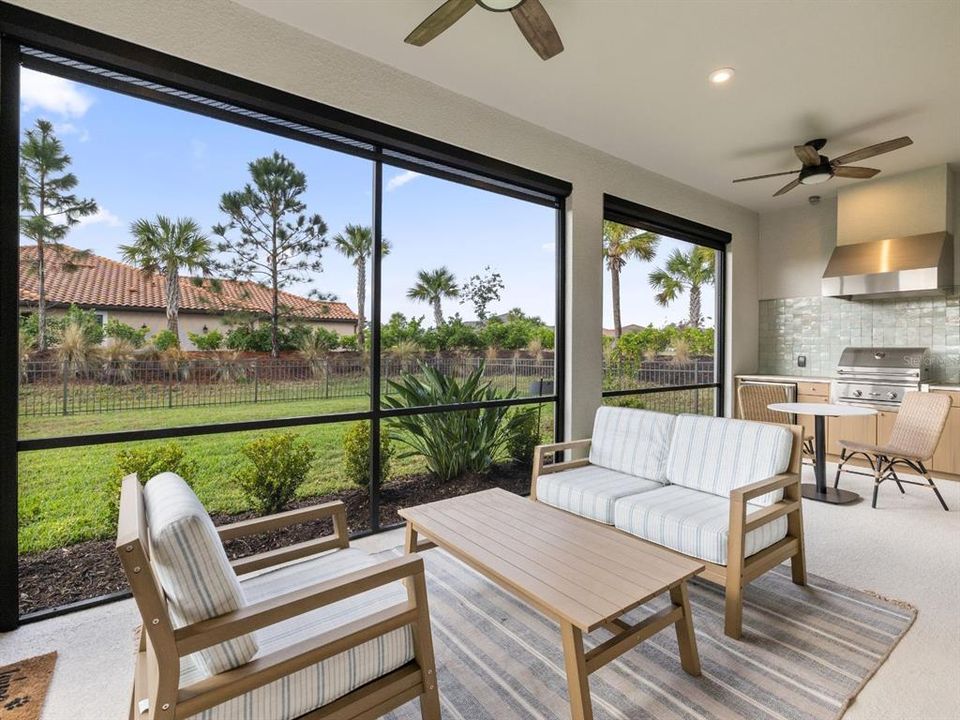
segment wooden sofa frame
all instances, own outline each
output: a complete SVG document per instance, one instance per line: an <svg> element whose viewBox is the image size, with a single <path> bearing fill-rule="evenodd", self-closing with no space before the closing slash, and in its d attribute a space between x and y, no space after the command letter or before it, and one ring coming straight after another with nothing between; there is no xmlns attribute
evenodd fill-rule
<svg viewBox="0 0 960 720"><path fill-rule="evenodd" d="M794 435L790 461L786 472L733 490L730 496L730 516L728 538L728 564L724 566L694 558L706 566L701 577L725 587L725 635L738 640L742 632L743 587L789 558L793 583L806 585L806 572L801 499L801 469L803 442L803 427L794 425L783 425ZM589 451L591 439L537 446L535 451L530 498L537 501L537 479L542 475L590 465L587 457L565 460L558 453L569 451ZM745 558L745 536L751 531L783 516L787 516L787 536L773 545ZM747 513L747 503L753 499L781 488L785 494L781 502ZM640 542L650 542L621 531ZM552 456L557 461L547 464L546 459ZM678 555L683 555L669 548L663 548Z"/></svg>
<svg viewBox="0 0 960 720"><path fill-rule="evenodd" d="M175 629L167 612L165 596L150 563L150 546L142 489L135 474L123 479L116 547L142 619L129 719L134 720L176 720L186 718L409 624L413 630L415 660L301 717L313 720L373 720L419 696L423 720L437 720L441 717L423 563L419 556L405 556L264 600L224 615ZM399 580L407 586L407 601L312 637L186 687L179 688L181 658L199 650ZM231 563L238 576L332 549L350 547L345 510L342 502L332 502L218 527L221 542L323 518L332 518L334 534L236 560Z"/></svg>

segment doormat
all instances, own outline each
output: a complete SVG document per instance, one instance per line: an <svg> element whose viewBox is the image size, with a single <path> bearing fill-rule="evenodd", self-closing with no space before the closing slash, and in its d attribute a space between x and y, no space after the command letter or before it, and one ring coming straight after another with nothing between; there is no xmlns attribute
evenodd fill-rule
<svg viewBox="0 0 960 720"><path fill-rule="evenodd" d="M0 667L0 720L39 720L58 653L53 652Z"/></svg>

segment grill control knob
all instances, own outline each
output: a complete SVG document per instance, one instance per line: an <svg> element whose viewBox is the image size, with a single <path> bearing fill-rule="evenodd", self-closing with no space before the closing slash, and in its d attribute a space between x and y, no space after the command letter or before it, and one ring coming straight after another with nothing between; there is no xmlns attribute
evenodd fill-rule
<svg viewBox="0 0 960 720"><path fill-rule="evenodd" d="M895 400L897 397L897 393L892 391L887 393L887 398L890 400Z"/></svg>
<svg viewBox="0 0 960 720"><path fill-rule="evenodd" d="M862 397L863 393L861 390L854 390L853 393L854 397Z"/></svg>

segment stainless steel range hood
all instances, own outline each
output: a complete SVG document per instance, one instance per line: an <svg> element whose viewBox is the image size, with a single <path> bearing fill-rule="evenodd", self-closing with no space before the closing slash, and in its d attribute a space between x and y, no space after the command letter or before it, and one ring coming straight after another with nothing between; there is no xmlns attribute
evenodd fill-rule
<svg viewBox="0 0 960 720"><path fill-rule="evenodd" d="M905 294L920 295L943 293L953 287L953 239L947 231L920 235L838 246L832 253L822 279L822 295L834 297L887 297Z"/></svg>

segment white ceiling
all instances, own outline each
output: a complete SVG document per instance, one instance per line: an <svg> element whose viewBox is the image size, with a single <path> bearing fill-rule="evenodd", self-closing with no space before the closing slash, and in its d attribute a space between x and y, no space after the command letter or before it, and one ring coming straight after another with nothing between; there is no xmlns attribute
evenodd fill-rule
<svg viewBox="0 0 960 720"><path fill-rule="evenodd" d="M548 62L541 61L525 42L509 14L475 8L450 29L422 49L401 42L408 32L439 5L442 0L238 0L242 5L514 115L677 180L760 212L801 203L811 194L829 195L853 180L838 180L776 198L770 197L789 177L732 185L731 178L799 168L791 146L819 136L830 140L823 152L830 157L901 135L911 135L915 145L860 163L883 170L881 177L941 163L960 163L960 0L870 0L866 2L795 0L542 0L563 38L566 50ZM710 70L727 65L737 68L734 80L722 88L707 83Z"/></svg>

